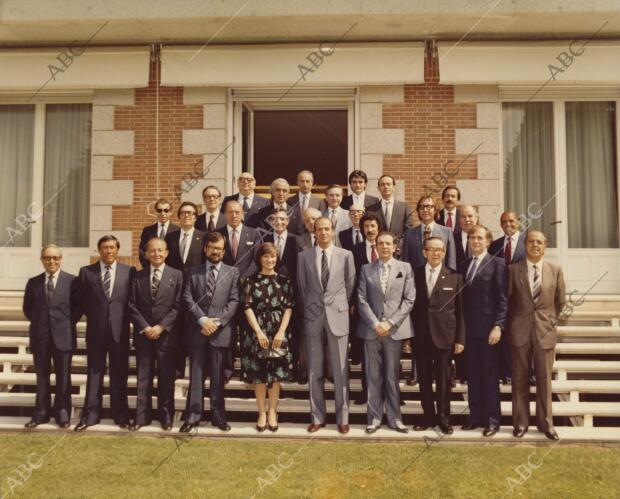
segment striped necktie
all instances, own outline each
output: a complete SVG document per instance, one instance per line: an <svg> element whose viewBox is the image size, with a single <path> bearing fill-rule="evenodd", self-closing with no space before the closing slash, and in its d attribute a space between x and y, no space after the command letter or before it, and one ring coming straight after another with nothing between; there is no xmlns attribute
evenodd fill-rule
<svg viewBox="0 0 620 499"><path fill-rule="evenodd" d="M50 304L51 303L54 291L54 281L53 274L49 274L46 286L46 295L48 304Z"/></svg>
<svg viewBox="0 0 620 499"><path fill-rule="evenodd" d="M325 250L322 251L321 266L321 281L324 291L327 287L329 276L329 271L327 259L326 252Z"/></svg>
<svg viewBox="0 0 620 499"><path fill-rule="evenodd" d="M111 297L111 268L110 264L105 266L105 271L103 279L103 284L104 292L106 297L109 298Z"/></svg>
<svg viewBox="0 0 620 499"><path fill-rule="evenodd" d="M160 277L159 275L160 269L156 268L154 269L153 270L153 274L151 286L151 294L152 298L155 298L157 294L159 288L160 282Z"/></svg>
<svg viewBox="0 0 620 499"><path fill-rule="evenodd" d="M475 276L477 270L478 262L478 257L474 255L472 262L472 263L468 271L466 278L466 282L468 282L472 280Z"/></svg>
<svg viewBox="0 0 620 499"><path fill-rule="evenodd" d="M207 287L205 297L209 306L211 302L214 295L215 285L216 284L215 265L210 265L209 272L207 278Z"/></svg>
<svg viewBox="0 0 620 499"><path fill-rule="evenodd" d="M534 273L533 278L532 291L533 301L537 304L539 300L541 295L541 282L540 275L538 271L538 266L534 263L533 268Z"/></svg>

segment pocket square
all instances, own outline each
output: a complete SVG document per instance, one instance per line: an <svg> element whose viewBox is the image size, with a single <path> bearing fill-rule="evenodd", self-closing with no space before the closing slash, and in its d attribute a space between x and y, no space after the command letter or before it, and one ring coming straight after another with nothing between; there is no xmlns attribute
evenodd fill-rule
<svg viewBox="0 0 620 499"><path fill-rule="evenodd" d="M399 272L397 276L396 275L397 280L398 278L402 278L403 276L402 272Z"/></svg>
<svg viewBox="0 0 620 499"><path fill-rule="evenodd" d="M253 245L254 243L254 241L246 241L246 245L249 246Z"/></svg>
<svg viewBox="0 0 620 499"><path fill-rule="evenodd" d="M447 291L452 291L455 289L451 287L445 287L443 288L442 289L442 290Z"/></svg>

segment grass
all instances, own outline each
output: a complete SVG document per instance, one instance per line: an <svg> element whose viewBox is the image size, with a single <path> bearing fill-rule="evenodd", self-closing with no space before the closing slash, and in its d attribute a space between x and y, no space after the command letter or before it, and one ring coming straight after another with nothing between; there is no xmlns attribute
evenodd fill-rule
<svg viewBox="0 0 620 499"><path fill-rule="evenodd" d="M390 497L483 498L487 497L602 498L620 497L620 448L610 447L566 445L528 446L479 445L438 443L420 444L325 442L311 439L295 441L220 440L199 438L189 440L149 437L90 436L69 433L60 435L0 434L0 485L3 499L11 497L81 497L96 498L145 497L149 498L192 497L240 498L301 497L333 498Z"/></svg>

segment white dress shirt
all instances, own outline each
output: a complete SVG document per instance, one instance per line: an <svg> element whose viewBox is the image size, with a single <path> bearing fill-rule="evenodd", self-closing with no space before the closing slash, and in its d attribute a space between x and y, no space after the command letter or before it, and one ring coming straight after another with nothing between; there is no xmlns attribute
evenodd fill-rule
<svg viewBox="0 0 620 499"><path fill-rule="evenodd" d="M359 233L359 237L362 243L364 241L364 237L361 231L361 229L353 227L352 228L352 240L354 245L358 243L357 239Z"/></svg>
<svg viewBox="0 0 620 499"><path fill-rule="evenodd" d="M246 196L240 193L238 193L238 201L241 205L243 207L244 200L247 199L247 202L248 208L251 208L254 197L254 193L249 194L251 195Z"/></svg>
<svg viewBox="0 0 620 499"><path fill-rule="evenodd" d="M371 263L372 261L372 250L373 246L371 244L369 240L365 240L366 254L368 262ZM377 252L377 256L378 258L378 254Z"/></svg>
<svg viewBox="0 0 620 499"><path fill-rule="evenodd" d="M60 267L56 272L52 274L52 283L54 290L57 284L60 271ZM47 292L47 284L50 278L50 274L46 272L45 271L44 287L44 291Z"/></svg>
<svg viewBox="0 0 620 499"><path fill-rule="evenodd" d="M322 260L322 254L325 250L327 260L328 270L332 269L331 268L331 259L333 252L334 245L330 244L324 251L320 246L316 245L316 262L319 278L319 280L321 276Z"/></svg>
<svg viewBox="0 0 620 499"><path fill-rule="evenodd" d="M511 240L511 251L510 260L512 261L513 258L516 250L520 233L521 232L517 231L511 236L506 235L504 239L504 251L509 239Z"/></svg>
<svg viewBox="0 0 620 499"><path fill-rule="evenodd" d="M485 249L481 254L476 257L472 254L472 259L465 275L466 279L468 277L471 270L475 262L477 262L477 267L476 272L473 276L469 277L472 278L479 272L481 263L485 256L486 256L487 252ZM478 258L475 261L474 258Z"/></svg>
<svg viewBox="0 0 620 499"><path fill-rule="evenodd" d="M463 249L464 252L467 253L468 233L464 231L462 231L461 234L461 242Z"/></svg>
<svg viewBox="0 0 620 499"><path fill-rule="evenodd" d="M220 211L218 210L212 213L208 211L204 212L206 230L208 230L209 223L211 215L213 215L213 219L214 229L217 228L218 220L219 214L220 216Z"/></svg>
<svg viewBox="0 0 620 499"><path fill-rule="evenodd" d="M427 226L423 223L420 224L422 238L423 240L424 235L424 231L426 227ZM431 230L431 236L434 230L435 224L435 223L433 220L428 226Z"/></svg>
<svg viewBox="0 0 620 499"><path fill-rule="evenodd" d="M436 284L438 276L441 271L442 267L441 263L436 267L434 268L433 279L429 285L429 278L431 274L430 271L433 267L428 263L426 263L425 268L425 282L427 283L429 296L431 295L434 288Z"/></svg>
<svg viewBox="0 0 620 499"><path fill-rule="evenodd" d="M158 272L158 276L160 280L161 282L161 280L165 266L165 263L163 263L157 268ZM150 279L149 283L152 284L155 267L154 268L151 264L150 269Z"/></svg>
<svg viewBox="0 0 620 499"><path fill-rule="evenodd" d="M542 259L536 263L531 262L528 257L527 262L528 278L530 289L533 295L533 291L534 271L533 266L536 265L537 267L538 274L541 287L542 289L543 272L542 274L543 264L543 259Z"/></svg>
<svg viewBox="0 0 620 499"><path fill-rule="evenodd" d="M184 234L186 233L188 234L186 242L185 250L183 255L181 255L182 261L185 263L190 248L194 230L193 226L190 230L186 231L183 229L180 230L179 237L179 248L180 250L183 239Z"/></svg>
<svg viewBox="0 0 620 499"><path fill-rule="evenodd" d="M166 235L170 224L170 221L168 221L164 223L157 222L157 236L158 238L163 228L163 238Z"/></svg>
<svg viewBox="0 0 620 499"><path fill-rule="evenodd" d="M358 195L354 193L352 193L352 205L356 205L365 206L365 191L362 191L362 193Z"/></svg>
<svg viewBox="0 0 620 499"><path fill-rule="evenodd" d="M444 225L447 223L448 219L448 213L450 213L452 222L452 227L447 227L453 230L455 229L457 219L456 216L456 208L455 208L451 211L444 208Z"/></svg>
<svg viewBox="0 0 620 499"><path fill-rule="evenodd" d="M111 264L110 265L110 277L111 275L110 284L110 296L112 295L114 287L117 264L116 260ZM102 283L103 283L105 275L106 269L105 270L106 264L101 261L100 260L101 278Z"/></svg>
<svg viewBox="0 0 620 499"><path fill-rule="evenodd" d="M281 258L285 249L288 234L287 230L285 230L279 235L274 232L273 236L274 240L274 244L275 244L278 251L278 256ZM278 245L278 238L281 238L281 250L280 252L280 247Z"/></svg>

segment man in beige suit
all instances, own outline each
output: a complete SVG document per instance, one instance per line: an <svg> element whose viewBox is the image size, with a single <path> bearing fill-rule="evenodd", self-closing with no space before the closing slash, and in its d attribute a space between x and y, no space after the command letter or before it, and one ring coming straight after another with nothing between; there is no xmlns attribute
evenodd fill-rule
<svg viewBox="0 0 620 499"><path fill-rule="evenodd" d="M556 327L560 313L565 303L565 285L562 270L558 265L543 259L547 241L542 231L532 230L527 233L525 242L527 258L508 267L508 307L507 332L512 351L512 401L514 436L521 437L527 432L529 420L529 396L528 375L532 357L536 379L536 414L537 428L553 441L559 438L553 427L551 378L557 339Z"/></svg>

